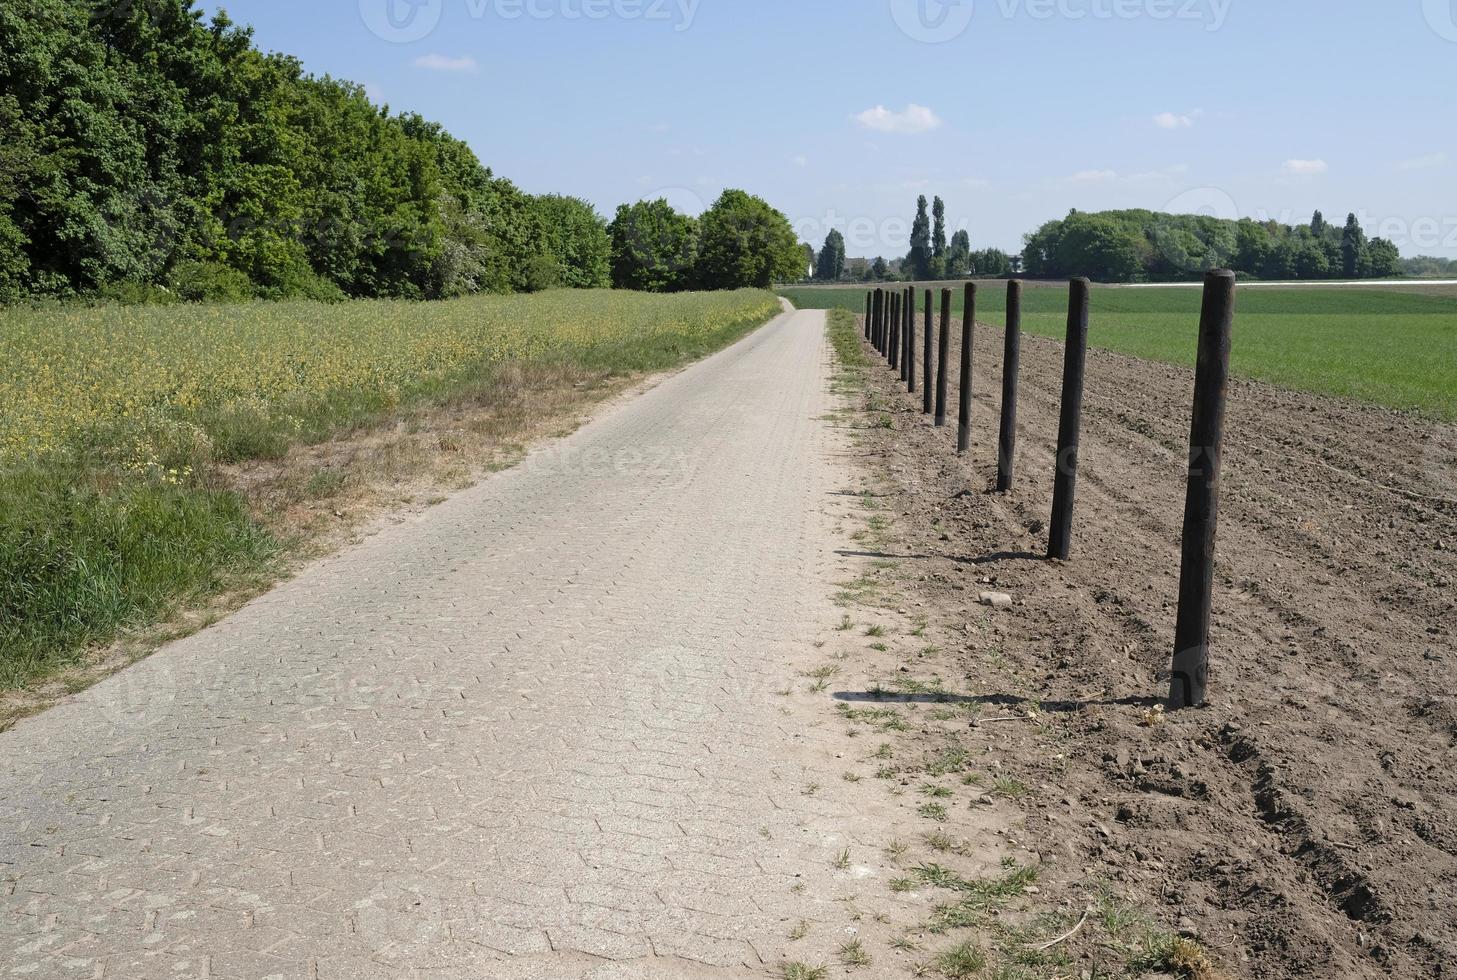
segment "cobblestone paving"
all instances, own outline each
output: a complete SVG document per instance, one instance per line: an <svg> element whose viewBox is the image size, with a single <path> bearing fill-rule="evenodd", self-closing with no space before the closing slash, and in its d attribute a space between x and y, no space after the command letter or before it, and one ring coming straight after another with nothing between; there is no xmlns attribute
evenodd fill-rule
<svg viewBox="0 0 1457 980"><path fill-rule="evenodd" d="M620 406L522 465L318 565L232 616L0 737L0 976L135 978L597 978L760 976L777 966L794 923L813 924L825 960L848 929L844 902L876 869L831 867L842 847L869 848L837 786L807 793L827 748L773 696L836 612L825 599L834 546L823 509L844 464L825 414L832 406L822 312L796 312Z"/></svg>

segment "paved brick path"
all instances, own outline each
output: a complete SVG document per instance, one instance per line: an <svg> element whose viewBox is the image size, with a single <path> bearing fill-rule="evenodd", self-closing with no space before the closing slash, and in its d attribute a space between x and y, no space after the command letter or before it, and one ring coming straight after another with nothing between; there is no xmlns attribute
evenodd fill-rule
<svg viewBox="0 0 1457 980"><path fill-rule="evenodd" d="M842 935L843 900L869 868L831 869L832 855L858 840L812 745L775 695L823 625L839 617L825 599L833 547L823 510L837 476L822 312L797 312L625 404L521 466L315 567L210 630L181 642L0 738L0 976L138 978L665 977L762 975L783 956L788 930L802 918Z"/></svg>

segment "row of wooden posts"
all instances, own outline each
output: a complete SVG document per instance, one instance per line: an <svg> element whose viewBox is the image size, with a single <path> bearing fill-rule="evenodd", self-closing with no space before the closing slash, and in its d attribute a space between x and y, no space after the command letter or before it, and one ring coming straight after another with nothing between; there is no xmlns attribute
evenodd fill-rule
<svg viewBox="0 0 1457 980"><path fill-rule="evenodd" d="M1206 275L1201 316L1182 546L1180 590L1169 704L1174 710L1206 703L1214 555L1223 430L1235 295L1235 274L1221 269ZM866 294L865 337L913 395L917 389L917 353L922 365L922 410L939 427L946 427L952 290L944 287L940 294L939 335L934 328L933 290L924 291L924 336L917 351L916 289L908 286L901 290L874 289ZM1061 401L1048 558L1067 561L1071 554L1090 305L1090 281L1081 277L1070 281ZM1008 493L1014 486L1023 283L1012 279L1007 286L997 492ZM977 283L965 283L961 344L957 453L970 450L973 349L976 320Z"/></svg>

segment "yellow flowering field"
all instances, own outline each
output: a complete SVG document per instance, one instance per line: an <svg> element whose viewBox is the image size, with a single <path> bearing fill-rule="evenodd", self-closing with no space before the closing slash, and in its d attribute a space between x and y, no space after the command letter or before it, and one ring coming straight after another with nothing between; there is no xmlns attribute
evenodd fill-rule
<svg viewBox="0 0 1457 980"><path fill-rule="evenodd" d="M302 428L329 424L331 415L383 410L487 364L515 358L587 357L626 350L691 352L729 329L766 319L778 309L772 295L758 291L656 295L603 291L553 291L532 296L479 297L429 304L394 301L359 301L336 305L303 302L232 305L0 310L0 333L5 355L0 364L0 465L45 455L123 420L156 417L199 422L205 431L218 413L264 414Z"/></svg>
<svg viewBox="0 0 1457 980"><path fill-rule="evenodd" d="M627 374L675 366L725 345L773 316L779 303L768 291L653 295L611 291L555 291L532 296L478 297L442 303L360 301L331 305L302 302L207 306L0 309L0 621L0 694L85 660L87 651L166 616L171 609L277 573L273 559L289 547L290 532L277 536L215 463L282 456L291 444L389 418L393 409L461 392L490 391L496 365L527 360L582 369L589 375Z"/></svg>

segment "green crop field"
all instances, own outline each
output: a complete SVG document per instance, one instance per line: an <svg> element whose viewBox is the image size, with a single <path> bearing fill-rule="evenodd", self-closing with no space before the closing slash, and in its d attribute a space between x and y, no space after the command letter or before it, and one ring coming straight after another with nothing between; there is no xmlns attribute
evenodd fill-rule
<svg viewBox="0 0 1457 980"><path fill-rule="evenodd" d="M1242 376L1296 389L1334 395L1457 421L1457 294L1434 287L1428 290L1322 287L1261 287L1240 289L1231 369ZM1095 346L1138 357L1193 365L1201 291L1188 288L1094 287L1089 342ZM1065 335L1066 292L1064 287L1028 283L1024 296L1023 329L1031 334L1060 339ZM782 289L780 293L800 308L840 308L863 312L865 291L862 287L803 287ZM999 281L978 284L978 320L1002 326L1005 321L1005 285ZM953 289L953 309L960 316L962 289ZM924 288L918 290L918 308L924 303Z"/></svg>

